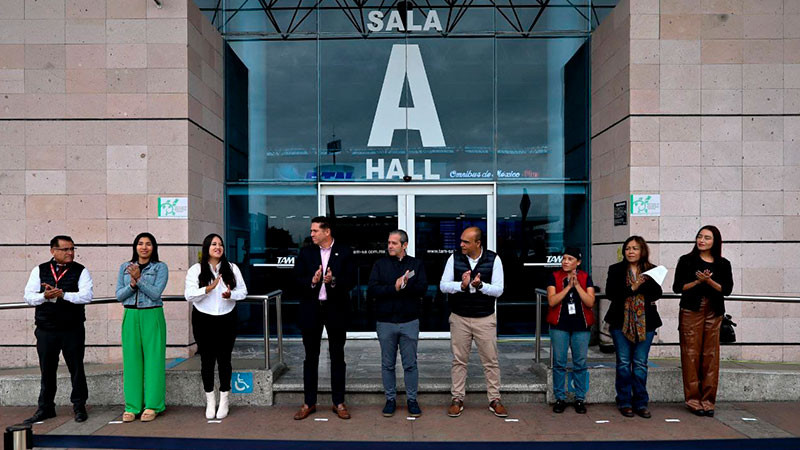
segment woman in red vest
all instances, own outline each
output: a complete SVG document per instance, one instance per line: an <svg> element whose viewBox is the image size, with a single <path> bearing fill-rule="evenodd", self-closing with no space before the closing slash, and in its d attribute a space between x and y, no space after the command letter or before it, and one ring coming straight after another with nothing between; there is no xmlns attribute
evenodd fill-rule
<svg viewBox="0 0 800 450"><path fill-rule="evenodd" d="M549 311L547 318L550 328L551 347L553 354L553 388L556 399L553 411L561 414L566 408L566 370L568 349L572 350L573 370L575 381L575 411L580 414L586 414L585 398L588 387L588 374L586 363L591 327L595 321L592 309L595 301L595 289L591 278L586 272L577 269L581 262L582 256L580 250L574 247L567 247L562 258L562 268L550 275L547 288Z"/></svg>

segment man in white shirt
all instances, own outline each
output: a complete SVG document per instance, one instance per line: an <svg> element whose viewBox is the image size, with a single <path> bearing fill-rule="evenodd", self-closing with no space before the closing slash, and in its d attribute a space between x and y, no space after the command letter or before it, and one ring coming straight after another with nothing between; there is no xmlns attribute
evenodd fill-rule
<svg viewBox="0 0 800 450"><path fill-rule="evenodd" d="M84 422L88 417L85 405L88 397L88 392L84 370L85 331L84 326L85 318L84 305L91 302L93 297L93 283L88 270L79 263L74 262L75 246L71 237L60 235L53 238L50 243L51 260L34 267L25 288L24 296L26 303L35 306L35 332L41 375L41 384L37 411L25 423L34 423L56 416L54 399L56 392L57 370L59 362L59 354L63 353L64 359L71 375L72 389L70 399L73 404L74 418L76 422Z"/></svg>
<svg viewBox="0 0 800 450"><path fill-rule="evenodd" d="M460 249L448 258L440 283L440 290L444 293L449 294L448 299L452 313L449 317L453 358L451 372L452 386L451 390L452 400L448 410L448 416L459 417L464 409L463 403L465 395L468 361L473 339L476 344L486 378L489 410L499 417L507 417L507 411L500 401L500 373L497 350L497 324L495 308L496 298L503 294L504 284L503 266L499 257L495 252L483 248L483 232L477 227L468 227L461 235Z"/></svg>

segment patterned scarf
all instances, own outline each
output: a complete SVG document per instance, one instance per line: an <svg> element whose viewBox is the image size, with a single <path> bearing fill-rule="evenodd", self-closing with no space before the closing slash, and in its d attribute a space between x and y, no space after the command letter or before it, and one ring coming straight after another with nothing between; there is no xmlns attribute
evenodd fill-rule
<svg viewBox="0 0 800 450"><path fill-rule="evenodd" d="M626 298L624 309L624 317L622 331L626 338L633 343L645 341L646 337L645 310L645 301L644 296L637 291L630 297ZM629 271L626 283L629 286L636 282L636 275Z"/></svg>

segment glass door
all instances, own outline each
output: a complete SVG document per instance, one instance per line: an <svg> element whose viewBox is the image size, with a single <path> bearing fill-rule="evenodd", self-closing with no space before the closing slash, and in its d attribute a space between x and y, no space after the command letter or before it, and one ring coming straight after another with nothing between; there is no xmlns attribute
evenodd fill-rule
<svg viewBox="0 0 800 450"><path fill-rule="evenodd" d="M374 303L368 298L367 291L368 283L372 267L375 261L385 254L386 243L389 233L398 228L398 197L391 195L348 195L333 194L324 196L325 209L323 214L330 218L335 240L344 243L353 249L356 266L356 287L351 294L351 312L349 330L357 332L375 332Z"/></svg>
<svg viewBox="0 0 800 450"><path fill-rule="evenodd" d="M438 288L447 259L460 247L460 237L463 230L469 227L476 226L486 233L487 227L487 212L488 208L486 195L414 195L414 216L413 239L415 243L415 256L424 261L429 282L429 288L423 300L420 328L422 332L440 332L449 330L448 319L450 312L446 297ZM483 244L487 243L485 235Z"/></svg>
<svg viewBox="0 0 800 450"><path fill-rule="evenodd" d="M492 250L495 245L495 197L493 184L435 185L421 183L393 184L359 184L349 185L320 183L318 213L326 215L332 218L335 239L345 243L353 248L357 269L357 285L351 294L351 320L349 337L375 337L374 300L367 295L368 280L374 262L385 254L386 242L389 232L398 229L406 230L409 235L408 253L423 260L426 270L428 289L422 301L421 331L424 337L447 336L449 311L446 298L438 288L447 257L459 248L460 234L468 226L478 226L485 232L485 244Z"/></svg>

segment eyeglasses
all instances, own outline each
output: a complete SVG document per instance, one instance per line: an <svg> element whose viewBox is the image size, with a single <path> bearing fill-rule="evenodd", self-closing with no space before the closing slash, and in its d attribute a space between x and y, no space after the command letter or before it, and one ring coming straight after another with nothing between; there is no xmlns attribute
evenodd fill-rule
<svg viewBox="0 0 800 450"><path fill-rule="evenodd" d="M64 252L75 252L76 248L74 247L64 247L66 248L53 247L54 250L56 250Z"/></svg>

